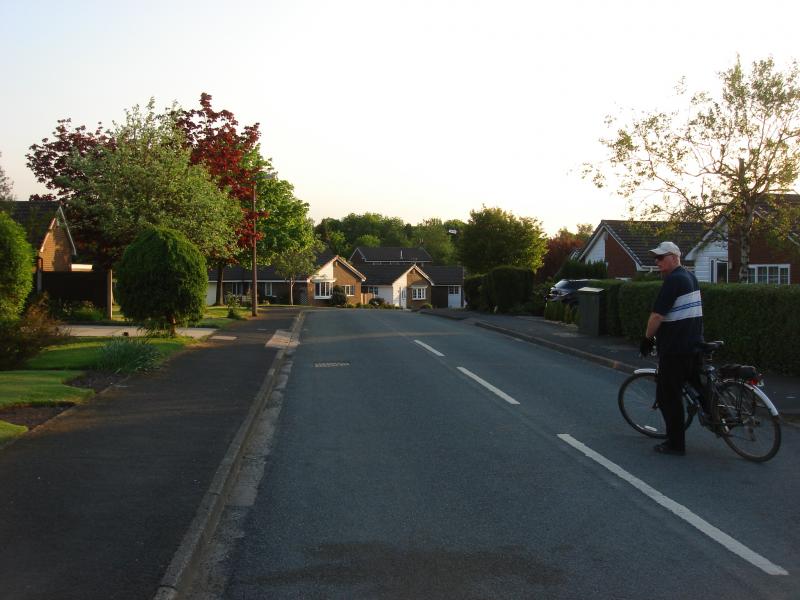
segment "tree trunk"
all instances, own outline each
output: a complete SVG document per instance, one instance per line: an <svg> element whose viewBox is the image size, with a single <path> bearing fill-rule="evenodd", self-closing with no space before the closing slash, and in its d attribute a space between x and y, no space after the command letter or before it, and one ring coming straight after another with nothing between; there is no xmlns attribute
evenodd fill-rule
<svg viewBox="0 0 800 600"><path fill-rule="evenodd" d="M294 278L290 278L289 280L290 286L290 305L292 306L294 305L293 300L293 296Z"/></svg>
<svg viewBox="0 0 800 600"><path fill-rule="evenodd" d="M215 299L215 306L222 306L224 303L224 293L223 295L224 283L223 277L225 264L221 262L217 264L217 285Z"/></svg>
<svg viewBox="0 0 800 600"><path fill-rule="evenodd" d="M739 186L739 193L742 200L743 216L743 220L739 228L739 267L738 282L743 283L748 281L750 252L751 248L751 234L753 226L755 206L759 197L755 194L752 194L747 188L745 176L745 165L743 159L739 159L739 168L738 172Z"/></svg>
<svg viewBox="0 0 800 600"><path fill-rule="evenodd" d="M106 319L111 320L113 317L113 276L112 269L109 268L107 271L106 286Z"/></svg>

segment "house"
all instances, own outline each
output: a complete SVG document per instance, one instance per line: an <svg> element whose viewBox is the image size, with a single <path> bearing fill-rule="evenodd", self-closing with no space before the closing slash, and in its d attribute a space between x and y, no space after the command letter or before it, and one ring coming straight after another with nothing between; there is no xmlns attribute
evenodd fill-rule
<svg viewBox="0 0 800 600"><path fill-rule="evenodd" d="M68 224L60 203L53 201L1 201L0 210L4 211L16 222L22 226L26 233L27 239L36 253L36 272L68 272L72 270L73 259L77 252Z"/></svg>
<svg viewBox="0 0 800 600"><path fill-rule="evenodd" d="M374 247L358 246L353 252L350 258L349 262L358 268L359 265L368 264L396 265L401 264L416 264L422 266L433 264L433 259L424 248L398 247Z"/></svg>
<svg viewBox="0 0 800 600"><path fill-rule="evenodd" d="M424 248L398 247L368 247L358 246L352 254L350 262L367 275L366 287L385 286L392 285L394 290L401 288L403 284L400 280L384 283L395 271L371 271L367 266L384 265L417 265L432 286L426 302L419 302L419 304L429 303L436 308L463 308L464 304L463 290L464 268L459 266L434 266L432 257ZM373 280L369 273L380 273L380 280ZM383 293L387 294L386 299L397 296L393 291L390 297L387 288ZM393 304L405 306L401 299ZM400 277L404 274L397 270L396 275ZM417 287L417 295L421 293ZM415 305L412 297L411 305Z"/></svg>
<svg viewBox="0 0 800 600"><path fill-rule="evenodd" d="M361 289L365 276L342 258L329 252L324 252L317 256L316 262L318 267L312 274L302 274L295 279L293 291L294 304L317 305L328 305L334 285L338 285L344 288L348 302L353 303L363 302ZM258 297L262 299L266 298L288 304L290 282L276 272L273 266L259 266L257 270ZM225 267L223 274L223 287L225 298L230 294L245 299L249 297L252 280L252 270L239 266ZM208 271L209 279L206 298L206 304L212 304L216 301L217 273L214 269Z"/></svg>
<svg viewBox="0 0 800 600"><path fill-rule="evenodd" d="M735 242L727 239L727 227L724 219L709 230L702 223L690 222L674 223L651 221L602 220L578 256L578 260L585 263L601 261L607 264L609 278L630 278L638 274L657 270L649 250L665 239L675 242L682 251L682 263L695 274L699 281L710 282L738 281L738 252ZM767 241L763 235L755 234L751 240L749 282L785 284L800 283L800 243L793 236L784 248L778 248Z"/></svg>
<svg viewBox="0 0 800 600"><path fill-rule="evenodd" d="M431 303L431 291L433 287L433 281L417 264L360 264L359 269L364 274L366 279L361 288L364 302L368 302L371 298L380 297L390 304L405 308L418 308Z"/></svg>
<svg viewBox="0 0 800 600"><path fill-rule="evenodd" d="M460 266L436 266L430 265L423 268L433 282L430 302L433 307L438 308L464 308L464 302L463 285L464 279L464 268Z"/></svg>

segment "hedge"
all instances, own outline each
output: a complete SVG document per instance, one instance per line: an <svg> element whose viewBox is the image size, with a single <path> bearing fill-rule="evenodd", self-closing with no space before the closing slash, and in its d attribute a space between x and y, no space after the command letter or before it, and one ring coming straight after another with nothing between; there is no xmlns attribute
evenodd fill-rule
<svg viewBox="0 0 800 600"><path fill-rule="evenodd" d="M800 375L800 320L797 315L800 310L800 285L785 286L742 284L719 284L701 283L701 292L703 300L704 336L707 341L723 340L726 346L714 357L720 360L752 364L761 369ZM642 336L655 299L661 286L661 282L625 282L619 289L619 316L622 333L625 337L635 340Z"/></svg>
<svg viewBox="0 0 800 600"><path fill-rule="evenodd" d="M500 312L507 312L514 307L524 305L530 298L533 290L534 278L534 272L530 269L511 266L499 266L494 268L485 276L483 285L486 289L490 308L496 308Z"/></svg>

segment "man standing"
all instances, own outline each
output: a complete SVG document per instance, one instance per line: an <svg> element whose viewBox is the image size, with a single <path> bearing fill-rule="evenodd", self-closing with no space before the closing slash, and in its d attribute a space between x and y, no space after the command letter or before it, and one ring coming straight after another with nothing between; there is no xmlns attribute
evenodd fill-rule
<svg viewBox="0 0 800 600"><path fill-rule="evenodd" d="M663 277L662 285L648 320L646 331L640 349L643 354L649 354L655 342L659 359L657 390L657 400L666 425L667 441L656 446L655 451L664 454L685 455L685 417L682 398L682 386L691 377L700 361L698 345L703 341L702 305L699 284L694 275L681 266L681 252L676 244L666 241L650 251L654 256L656 264Z"/></svg>

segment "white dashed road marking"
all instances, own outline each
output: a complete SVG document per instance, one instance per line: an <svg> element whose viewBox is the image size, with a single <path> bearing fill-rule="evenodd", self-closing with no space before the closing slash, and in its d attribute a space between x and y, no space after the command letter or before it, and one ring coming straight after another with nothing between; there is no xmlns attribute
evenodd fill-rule
<svg viewBox="0 0 800 600"><path fill-rule="evenodd" d="M460 366L456 368L461 372L498 396L510 404L515 405L519 405L519 402L501 390L484 380L467 369Z"/></svg>
<svg viewBox="0 0 800 600"><path fill-rule="evenodd" d="M445 355L427 344L426 344L419 340L415 340L413 341L427 350L435 355L440 357L444 357Z"/></svg>

